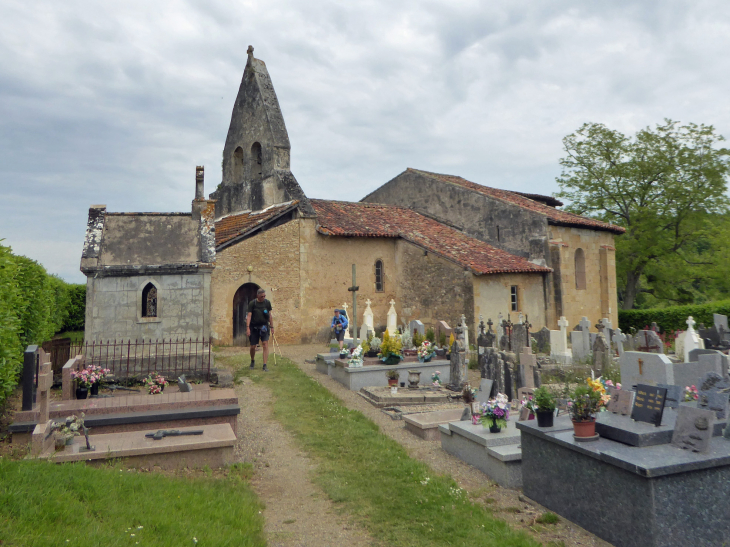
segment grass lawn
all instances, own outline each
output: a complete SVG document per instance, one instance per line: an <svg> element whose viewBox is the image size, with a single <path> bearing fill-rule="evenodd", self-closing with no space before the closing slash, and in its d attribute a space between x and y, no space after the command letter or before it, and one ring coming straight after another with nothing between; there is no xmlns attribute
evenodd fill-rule
<svg viewBox="0 0 730 547"><path fill-rule="evenodd" d="M273 391L275 415L317 461L316 480L328 495L384 545L393 546L519 546L524 547L540 545L523 532L515 531L480 505L475 505L450 477L436 475L424 464L410 457L399 444L380 432L378 426L357 411L349 410L325 388L308 376L289 360L277 358L278 366L269 365L270 372L264 373L259 369L248 371L248 355L219 357L237 368L237 376L248 376Z"/></svg>
<svg viewBox="0 0 730 547"><path fill-rule="evenodd" d="M196 546L264 546L262 506L247 484L246 475L249 471L244 466L233 466L225 478L176 478L157 473L142 473L114 467L95 468L82 464L58 464L36 461L16 461L0 458L0 545L18 546Z"/></svg>

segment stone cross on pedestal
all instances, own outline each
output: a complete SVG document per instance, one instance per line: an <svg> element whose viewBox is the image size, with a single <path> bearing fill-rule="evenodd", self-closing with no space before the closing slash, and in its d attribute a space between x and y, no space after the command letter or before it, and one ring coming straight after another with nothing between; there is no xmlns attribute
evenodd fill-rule
<svg viewBox="0 0 730 547"><path fill-rule="evenodd" d="M356 299L359 288L356 284L356 265L352 263L352 286L348 288L348 292L352 292L353 298L352 326L352 330L355 347L358 345L357 318L357 301Z"/></svg>
<svg viewBox="0 0 730 547"><path fill-rule="evenodd" d="M54 441L52 433L52 424L49 418L49 411L50 391L53 381L53 375L50 362L41 362L39 366L37 393L37 398L39 414L38 422L31 436L31 452L36 455L48 453L52 448ZM41 360L47 356L43 352L40 355Z"/></svg>
<svg viewBox="0 0 730 547"><path fill-rule="evenodd" d="M573 352L568 348L567 341L567 330L569 323L567 319L562 315L558 321L559 331L550 331L550 341L551 357L560 364L567 365L572 364Z"/></svg>
<svg viewBox="0 0 730 547"><path fill-rule="evenodd" d="M371 307L370 308L371 302L369 299L365 299L366 307L363 313L363 325L360 332L360 338L367 341L368 332L374 332L374 328L373 313Z"/></svg>
<svg viewBox="0 0 730 547"><path fill-rule="evenodd" d="M496 333L497 337L497 341L499 342L504 334L503 320L503 315L501 312L498 314L497 327Z"/></svg>
<svg viewBox="0 0 730 547"><path fill-rule="evenodd" d="M684 362L690 362L689 354L692 350L700 348L700 341L699 336L694 329L695 322L692 316L689 316L686 322L688 326L687 330L684 334Z"/></svg>

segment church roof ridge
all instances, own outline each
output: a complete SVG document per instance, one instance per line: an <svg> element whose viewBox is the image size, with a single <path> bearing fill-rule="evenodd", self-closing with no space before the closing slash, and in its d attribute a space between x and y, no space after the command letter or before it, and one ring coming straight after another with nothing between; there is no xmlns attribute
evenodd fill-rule
<svg viewBox="0 0 730 547"><path fill-rule="evenodd" d="M586 228L623 234L626 230L621 227L601 221L560 210L537 199L531 199L529 194L489 187L470 181L460 176L436 173L408 167L407 171L415 172L446 183L454 184L490 197L546 216L550 224Z"/></svg>
<svg viewBox="0 0 730 547"><path fill-rule="evenodd" d="M465 234L458 230L404 207L394 205L314 199L309 200L317 214L317 230L324 235L337 236L401 238L426 250L469 269L476 275L504 273L547 273L552 271L550 268L534 264L524 258L499 249Z"/></svg>

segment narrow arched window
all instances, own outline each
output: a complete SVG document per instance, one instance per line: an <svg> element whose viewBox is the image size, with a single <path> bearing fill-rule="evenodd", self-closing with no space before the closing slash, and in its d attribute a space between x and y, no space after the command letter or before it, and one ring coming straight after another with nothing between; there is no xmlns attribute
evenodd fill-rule
<svg viewBox="0 0 730 547"><path fill-rule="evenodd" d="M375 263L375 288L376 292L384 292L384 275L383 264L382 260L377 260Z"/></svg>
<svg viewBox="0 0 730 547"><path fill-rule="evenodd" d="M234 152L233 157L233 174L234 182L240 182L244 175L243 164L244 166L243 154L243 150L241 147L237 147Z"/></svg>
<svg viewBox="0 0 730 547"><path fill-rule="evenodd" d="M585 291L586 287L585 255L583 249L579 248L575 250L575 279L576 289Z"/></svg>
<svg viewBox="0 0 730 547"><path fill-rule="evenodd" d="M142 291L142 317L157 317L157 288L152 283L148 283Z"/></svg>
<svg viewBox="0 0 730 547"><path fill-rule="evenodd" d="M251 148L251 156L252 160L251 171L252 178L257 179L262 178L262 148L260 143L254 142Z"/></svg>

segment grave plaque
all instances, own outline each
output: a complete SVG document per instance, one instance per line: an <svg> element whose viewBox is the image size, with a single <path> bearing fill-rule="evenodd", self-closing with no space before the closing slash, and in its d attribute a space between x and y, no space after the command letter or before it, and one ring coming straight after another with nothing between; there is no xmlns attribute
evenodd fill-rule
<svg viewBox="0 0 730 547"><path fill-rule="evenodd" d="M476 395L476 401L479 403L486 403L490 397L491 392L494 381L486 378L482 378L480 382L480 386L478 391Z"/></svg>
<svg viewBox="0 0 730 547"><path fill-rule="evenodd" d="M611 397L611 399L607 405L607 411L623 415L629 415L631 412L633 400L633 392L609 387L608 389L608 393Z"/></svg>
<svg viewBox="0 0 730 547"><path fill-rule="evenodd" d="M715 420L715 414L713 411L700 409L687 406L680 406L678 410L677 417L673 434L671 444L680 448L691 450L694 452L709 452L710 442L713 435Z"/></svg>
<svg viewBox="0 0 730 547"><path fill-rule="evenodd" d="M636 395L631 416L632 420L653 424L657 427L661 426L661 422L665 404L667 389L649 385L639 384L637 387Z"/></svg>
<svg viewBox="0 0 730 547"><path fill-rule="evenodd" d="M728 394L720 391L707 391L699 393L698 408L714 411L718 420L725 420L728 414L728 404L729 406Z"/></svg>
<svg viewBox="0 0 730 547"><path fill-rule="evenodd" d="M520 411L520 413L518 421L524 421L529 419L530 412L528 408L524 407L522 407Z"/></svg>
<svg viewBox="0 0 730 547"><path fill-rule="evenodd" d="M657 384L657 388L658 387L667 389L667 393L665 399L665 407L676 409L679 407L679 403L683 400L683 388L677 385L663 384Z"/></svg>

